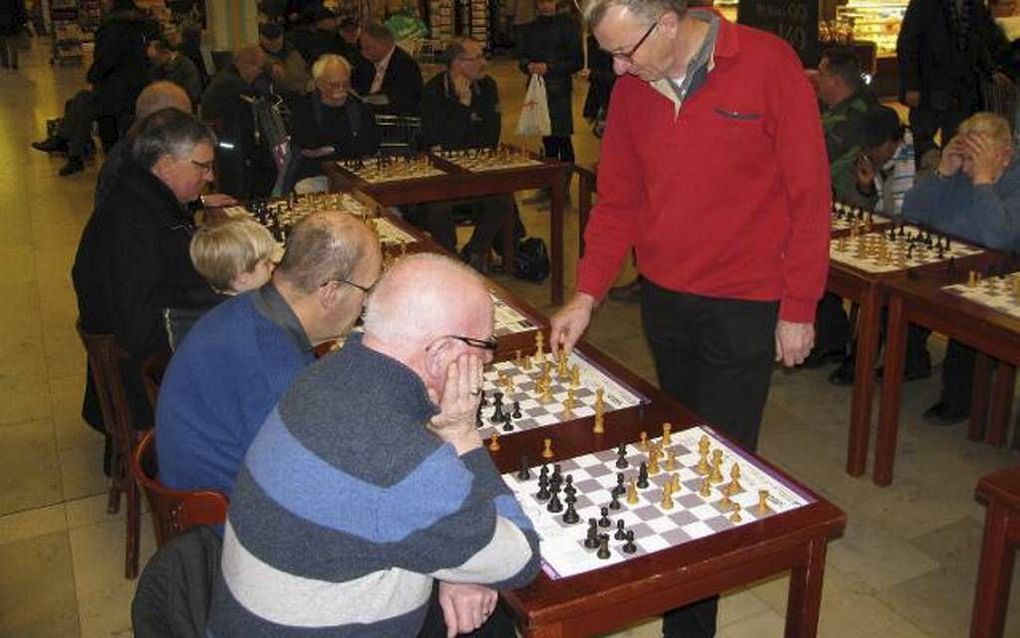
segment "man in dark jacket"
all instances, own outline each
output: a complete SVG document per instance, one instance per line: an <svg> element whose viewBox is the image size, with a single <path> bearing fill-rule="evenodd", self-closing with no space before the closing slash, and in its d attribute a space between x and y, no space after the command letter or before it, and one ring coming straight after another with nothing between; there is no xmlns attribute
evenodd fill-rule
<svg viewBox="0 0 1020 638"><path fill-rule="evenodd" d="M360 39L362 55L372 64L354 69L353 85L358 94L374 107L377 113L396 115L417 116L420 110L423 83L421 71L416 61L405 51L396 45L393 35L385 25L374 24L365 27Z"/></svg>
<svg viewBox="0 0 1020 638"><path fill-rule="evenodd" d="M299 52L309 65L314 63L320 56L329 53L341 53L342 43L336 30L337 20L335 14L329 9L321 6L309 11L306 15L307 23L292 30L287 39Z"/></svg>
<svg viewBox="0 0 1020 638"><path fill-rule="evenodd" d="M298 50L284 38L283 29L278 23L264 23L259 26L259 44L262 49L268 63L275 91L285 98L294 98L305 95L310 91L311 81L307 63Z"/></svg>
<svg viewBox="0 0 1020 638"><path fill-rule="evenodd" d="M328 160L345 159L374 155L378 149L379 137L371 108L349 95L351 72L349 64L343 57L333 54L327 54L317 59L312 71L316 89L311 95L293 105L291 121L292 144L301 156L301 164L296 179L322 175L321 163Z"/></svg>
<svg viewBox="0 0 1020 638"><path fill-rule="evenodd" d="M471 38L463 37L451 41L444 54L447 70L436 75L424 86L422 104L422 139L425 147L439 147L445 150L489 148L498 146L501 132L500 104L497 84L485 71L486 61L481 43ZM503 223L515 211L512 195L497 195L467 202L477 220L474 233L462 252L462 258L478 270L485 270L494 239ZM456 235L452 217L453 201L427 205L425 227L439 243L452 252L456 252Z"/></svg>
<svg viewBox="0 0 1020 638"><path fill-rule="evenodd" d="M960 122L982 108L981 83L985 80L1008 85L1009 78L997 71L990 47L996 42L996 27L981 0L911 0L905 13L897 43L897 53L900 71L900 101L910 107L910 125L914 135L915 157L919 159L934 146L933 136L940 129L943 143L952 138Z"/></svg>
<svg viewBox="0 0 1020 638"><path fill-rule="evenodd" d="M198 70L191 60L176 51L164 40L160 38L149 42L146 49L146 54L151 63L151 76L153 80L166 80L176 84L185 90L193 105L197 105L202 95L202 81Z"/></svg>
<svg viewBox="0 0 1020 638"><path fill-rule="evenodd" d="M539 75L545 80L552 134L543 138L546 157L567 162L574 162L574 153L570 137L573 132L572 97L572 76L583 67L583 57L581 39L578 25L569 14L556 14L556 0L537 0L537 18L532 22L521 26L517 56L519 69L528 76Z"/></svg>
<svg viewBox="0 0 1020 638"><path fill-rule="evenodd" d="M93 213L83 231L72 270L81 326L88 333L111 333L130 356L122 365L123 380L136 427L152 426L152 411L141 384L140 369L145 357L168 347L162 312L167 307L199 308L214 296L211 289L193 267L189 255L192 224L183 205L197 198L206 183L212 181L214 134L191 114L172 107L154 113L139 125L129 161L119 170L119 178L110 194ZM97 429L103 429L93 391L87 385L83 418Z"/></svg>

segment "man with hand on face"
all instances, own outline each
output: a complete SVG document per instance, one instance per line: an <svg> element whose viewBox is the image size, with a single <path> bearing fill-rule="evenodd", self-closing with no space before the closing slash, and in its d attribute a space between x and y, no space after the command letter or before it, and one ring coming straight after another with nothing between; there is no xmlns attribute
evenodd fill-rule
<svg viewBox="0 0 1020 638"><path fill-rule="evenodd" d="M250 636L454 636L461 634L499 638L515 636L512 623L497 605L497 589L528 585L539 570L538 537L483 446L475 424L484 367L495 349L492 304L483 279L465 266L436 254L417 254L398 261L378 283L367 304L364 335L351 335L342 348L309 368L283 396L253 441L238 477L225 530L220 575L214 588L208 630L222 638Z"/></svg>
<svg viewBox="0 0 1020 638"><path fill-rule="evenodd" d="M357 66L353 78L353 85L358 94L379 113L392 115L415 116L419 114L423 83L421 71L416 61L405 51L397 45L391 32L385 25L371 24L364 28L360 38L361 53L370 64Z"/></svg>
<svg viewBox="0 0 1020 638"><path fill-rule="evenodd" d="M754 451L775 360L789 367L801 363L812 347L814 310L825 284L828 264L830 188L822 129L815 97L792 48L774 35L728 22L709 9L687 9L684 0L591 0L584 11L601 48L612 54L617 74L599 164L599 197L585 232L586 251L578 267L577 294L551 320L552 347L571 349L588 326L593 312L632 246L642 275L642 316L662 389L745 447ZM717 597L665 616L665 636L714 636Z"/></svg>
<svg viewBox="0 0 1020 638"><path fill-rule="evenodd" d="M264 23L259 25L259 44L266 58L273 83L276 91L285 97L305 95L311 90L312 83L307 64L301 53L289 42L285 40L282 26L275 23Z"/></svg>
<svg viewBox="0 0 1020 638"><path fill-rule="evenodd" d="M298 179L322 174L321 162L327 160L346 159L375 155L379 144L379 135L371 108L350 94L351 70L347 61L341 56L328 54L320 57L312 67L315 89L308 97L294 104L292 108L291 127L292 145L300 150L301 165L298 171Z"/></svg>

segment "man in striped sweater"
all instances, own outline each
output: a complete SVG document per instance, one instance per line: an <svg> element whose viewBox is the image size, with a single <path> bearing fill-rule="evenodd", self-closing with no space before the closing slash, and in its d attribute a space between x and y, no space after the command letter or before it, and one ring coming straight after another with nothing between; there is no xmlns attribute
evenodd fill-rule
<svg viewBox="0 0 1020 638"><path fill-rule="evenodd" d="M449 635L480 630L478 635L513 635L513 629L490 617L496 605L495 589L520 587L531 581L539 567L537 536L483 447L474 425L483 368L494 350L492 305L482 279L467 267L438 255L415 255L401 260L380 281L368 302L364 336L352 336L339 352L320 360L299 377L272 412L250 448L237 481L225 530L221 577L217 582L208 629L213 636L398 636L433 635L426 616Z"/></svg>

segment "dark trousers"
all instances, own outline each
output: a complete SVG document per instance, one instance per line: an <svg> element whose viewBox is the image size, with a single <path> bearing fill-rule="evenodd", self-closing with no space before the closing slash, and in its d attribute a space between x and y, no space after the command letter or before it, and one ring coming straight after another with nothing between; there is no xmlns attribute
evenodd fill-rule
<svg viewBox="0 0 1020 638"><path fill-rule="evenodd" d="M973 376L977 351L955 340L950 339L948 343L942 371L942 386L940 400L948 406L951 411L959 413L969 413L971 407Z"/></svg>
<svg viewBox="0 0 1020 638"><path fill-rule="evenodd" d="M19 65L19 52L10 35L0 34L0 67L7 68L17 69Z"/></svg>
<svg viewBox="0 0 1020 638"><path fill-rule="evenodd" d="M472 215L475 221L475 227L470 239L464 248L464 253L488 254L507 216L515 216L515 205L511 195L497 195L473 200L464 200L430 203L425 206L423 226L437 242L452 253L457 253L457 242L455 226L453 218L453 207L458 206L470 206L473 210Z"/></svg>
<svg viewBox="0 0 1020 638"><path fill-rule="evenodd" d="M819 351L823 352L840 350L845 352L850 336L849 323L848 318L843 306L843 298L827 291L818 303L816 313L815 330L816 334L815 343L815 348Z"/></svg>
<svg viewBox="0 0 1020 638"><path fill-rule="evenodd" d="M92 124L99 116L99 106L94 92L90 90L83 90L76 93L70 100L66 101L62 119L57 130L57 135L68 144L68 155L80 157L85 155L88 147L92 142Z"/></svg>
<svg viewBox="0 0 1020 638"><path fill-rule="evenodd" d="M921 159L926 152L936 147L934 140L935 134L941 129L941 142L944 147L956 132L959 124L973 113L975 109L968 109L964 108L948 110L938 110L927 108L910 109L909 120L914 142L915 158L919 169Z"/></svg>
<svg viewBox="0 0 1020 638"><path fill-rule="evenodd" d="M778 303L709 298L666 290L644 278L642 285L642 321L653 355L661 389L749 450L756 450L761 420L769 388L775 352L775 329L778 317ZM718 596L713 597L666 613L663 618L663 633L666 638L705 638L715 636Z"/></svg>
<svg viewBox="0 0 1020 638"><path fill-rule="evenodd" d="M572 144L571 136L548 136L542 138L545 156L546 158L559 160L564 162L573 163L575 160L574 150Z"/></svg>
<svg viewBox="0 0 1020 638"><path fill-rule="evenodd" d="M471 638L517 638L511 614L501 604L497 604L493 613L483 626L474 632L467 634L459 634L459 636L467 636ZM422 628L418 634L418 638L447 638L447 627L438 598L438 580L434 585L426 618Z"/></svg>

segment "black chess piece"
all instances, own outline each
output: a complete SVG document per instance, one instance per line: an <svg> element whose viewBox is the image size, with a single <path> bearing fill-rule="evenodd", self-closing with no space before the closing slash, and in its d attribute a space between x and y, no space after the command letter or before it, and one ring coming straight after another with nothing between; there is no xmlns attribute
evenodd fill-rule
<svg viewBox="0 0 1020 638"><path fill-rule="evenodd" d="M512 405L512 410L511 414L512 418L517 419L522 418L522 414L520 406L520 402L515 400Z"/></svg>
<svg viewBox="0 0 1020 638"><path fill-rule="evenodd" d="M621 443L617 449L617 459L615 464L616 468L620 469L624 469L628 467L629 463L626 457L627 456L626 445L625 443Z"/></svg>
<svg viewBox="0 0 1020 638"><path fill-rule="evenodd" d="M560 464L554 464L552 473L550 477L550 484L558 486L562 484L563 479Z"/></svg>
<svg viewBox="0 0 1020 638"><path fill-rule="evenodd" d="M625 540L626 538L625 522L621 519L619 519L616 524L617 529L614 535L614 540Z"/></svg>
<svg viewBox="0 0 1020 638"><path fill-rule="evenodd" d="M596 556L600 559L604 560L611 557L611 553L608 546L609 544L609 537L606 533L599 536L599 544Z"/></svg>
<svg viewBox="0 0 1020 638"><path fill-rule="evenodd" d="M537 500L543 501L550 498L551 494L549 490L549 479L545 474L539 476L538 484L540 489L536 495Z"/></svg>
<svg viewBox="0 0 1020 638"><path fill-rule="evenodd" d="M611 526L611 522L608 515L609 511L608 507L601 507L601 517L598 522L598 526L603 528Z"/></svg>
<svg viewBox="0 0 1020 638"><path fill-rule="evenodd" d="M626 533L627 542L622 546L622 550L624 553L631 554L636 552L637 548L636 544L634 542L634 531L629 529Z"/></svg>
<svg viewBox="0 0 1020 638"><path fill-rule="evenodd" d="M588 525L587 534L584 543L584 547L591 549L595 549L598 545L598 530L597 523L595 518L588 518Z"/></svg>
<svg viewBox="0 0 1020 638"><path fill-rule="evenodd" d="M493 394L494 410L490 419L491 423L496 424L500 424L504 422L504 416L502 399L504 395L500 392L496 392Z"/></svg>
<svg viewBox="0 0 1020 638"><path fill-rule="evenodd" d="M507 412L504 416L502 430L505 432L510 432L515 429L513 424L511 415Z"/></svg>
<svg viewBox="0 0 1020 638"><path fill-rule="evenodd" d="M608 506L610 509L615 511L621 509L621 505L619 500L619 496L614 491L611 495L611 500Z"/></svg>
<svg viewBox="0 0 1020 638"><path fill-rule="evenodd" d="M577 488L573 484L573 480L572 475L569 474L565 476L564 483L564 493L570 495L576 494Z"/></svg>
<svg viewBox="0 0 1020 638"><path fill-rule="evenodd" d="M551 497L547 506L547 510L552 513L557 513L563 511L563 505L559 497L559 490L554 488L551 493Z"/></svg>
<svg viewBox="0 0 1020 638"><path fill-rule="evenodd" d="M617 484L613 487L611 491L611 495L615 498L621 496L626 493L625 480L624 473L618 471L617 476Z"/></svg>
<svg viewBox="0 0 1020 638"><path fill-rule="evenodd" d="M565 492L564 501L568 504L576 503L578 499L574 492L569 493Z"/></svg>
<svg viewBox="0 0 1020 638"><path fill-rule="evenodd" d="M636 486L641 489L645 489L649 487L647 463L642 461L640 465L639 470Z"/></svg>
<svg viewBox="0 0 1020 638"><path fill-rule="evenodd" d="M517 477L520 480L531 480L531 473L529 467L528 458L526 455L522 455L520 463L520 468Z"/></svg>
<svg viewBox="0 0 1020 638"><path fill-rule="evenodd" d="M573 502L568 502L567 508L562 517L563 521L568 524L574 524L578 523L580 519L579 515L574 507Z"/></svg>
<svg viewBox="0 0 1020 638"><path fill-rule="evenodd" d="M481 407L489 406L488 397L484 390L480 392L479 405Z"/></svg>

